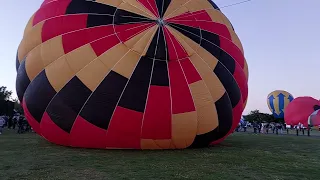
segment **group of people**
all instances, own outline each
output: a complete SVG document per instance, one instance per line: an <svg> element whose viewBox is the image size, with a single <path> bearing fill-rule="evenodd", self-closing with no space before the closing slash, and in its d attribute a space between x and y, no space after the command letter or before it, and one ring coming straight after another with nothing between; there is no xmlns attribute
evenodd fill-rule
<svg viewBox="0 0 320 180"><path fill-rule="evenodd" d="M32 129L25 117L22 115L18 114L11 117L7 116L0 116L0 136L3 132L3 128L7 127L9 129L13 129L13 130L17 129L17 133L21 134L22 133L30 131L32 131Z"/></svg>
<svg viewBox="0 0 320 180"><path fill-rule="evenodd" d="M304 136L306 132L310 137L310 131L312 131L312 129L304 126L300 122L299 124L294 126L285 124L286 123L277 123L273 122L269 123L263 122L252 122L252 123L242 120L238 125L238 127L234 130L237 132L246 132L247 130L247 128L253 128L253 133L255 134L262 133L267 134L271 133L275 134L283 134L285 130L288 135L289 133L290 128L291 130L295 129L296 131L296 135L298 136L301 132ZM319 132L320 130L320 125L319 127Z"/></svg>
<svg viewBox="0 0 320 180"><path fill-rule="evenodd" d="M268 123L264 123L254 122L250 123L246 121L243 121L239 123L238 126L235 131L238 132L240 132L242 129L244 133L245 132L247 131L247 128L253 128L253 131L255 134L260 133L264 133L268 134L270 132L275 133L279 134L278 133L282 134L284 129L286 129L286 125L281 123L273 123L275 122Z"/></svg>
<svg viewBox="0 0 320 180"><path fill-rule="evenodd" d="M277 123L273 122L269 123L257 123L255 122L253 123L254 133L265 133L267 134L272 131L272 133L273 133L280 134L278 133L282 134L284 129L286 129L286 125L281 123Z"/></svg>

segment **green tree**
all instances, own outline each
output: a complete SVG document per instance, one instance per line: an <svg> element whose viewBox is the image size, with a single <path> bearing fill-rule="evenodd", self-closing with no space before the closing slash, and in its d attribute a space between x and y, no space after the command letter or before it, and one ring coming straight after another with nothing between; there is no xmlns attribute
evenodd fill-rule
<svg viewBox="0 0 320 180"><path fill-rule="evenodd" d="M1 86L0 89L0 115L5 115L12 116L14 111L13 112L14 108L14 102L11 101L11 99L12 91L7 90L7 87L3 86Z"/></svg>
<svg viewBox="0 0 320 180"><path fill-rule="evenodd" d="M257 122L262 122L261 112L260 114L259 110L254 110L249 113L249 114L244 116L245 119L250 122L256 121Z"/></svg>
<svg viewBox="0 0 320 180"><path fill-rule="evenodd" d="M12 92L12 91L7 90L7 87L3 86L1 86L0 89L0 100L9 100L11 98Z"/></svg>
<svg viewBox="0 0 320 180"><path fill-rule="evenodd" d="M262 113L258 111L260 110L255 110L251 111L248 115L244 115L244 117L247 121L252 122L254 121L259 122L269 122L267 123L274 122L282 122L283 124L284 120L285 119L276 119L272 114Z"/></svg>

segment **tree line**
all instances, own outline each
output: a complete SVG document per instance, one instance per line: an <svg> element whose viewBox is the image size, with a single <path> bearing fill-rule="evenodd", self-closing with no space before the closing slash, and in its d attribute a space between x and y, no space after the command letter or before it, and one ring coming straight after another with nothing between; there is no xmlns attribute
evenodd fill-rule
<svg viewBox="0 0 320 180"><path fill-rule="evenodd" d="M2 115L13 116L16 110L18 112L21 114L23 114L23 110L20 104L19 100L15 99L12 99L12 91L9 91L6 86L1 86L0 89L0 116Z"/></svg>
<svg viewBox="0 0 320 180"><path fill-rule="evenodd" d="M253 121L260 122L265 122L269 123L271 122L280 123L284 123L284 119L282 118L275 118L272 114L262 113L258 111L260 110L255 110L251 111L248 115L245 115L243 116L246 121L253 122Z"/></svg>

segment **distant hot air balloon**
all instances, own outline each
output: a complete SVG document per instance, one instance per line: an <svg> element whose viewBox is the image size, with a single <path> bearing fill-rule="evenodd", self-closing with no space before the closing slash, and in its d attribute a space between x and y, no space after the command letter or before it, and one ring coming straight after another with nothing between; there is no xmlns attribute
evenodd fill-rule
<svg viewBox="0 0 320 180"><path fill-rule="evenodd" d="M315 111L309 116L308 120L308 124L311 126L319 126L320 124L320 109L319 109Z"/></svg>
<svg viewBox="0 0 320 180"><path fill-rule="evenodd" d="M285 91L281 90L277 90L270 93L267 98L267 103L270 110L276 119L277 118L284 118L284 110L287 106L294 98L291 94Z"/></svg>
<svg viewBox="0 0 320 180"><path fill-rule="evenodd" d="M313 121L312 124L316 124L318 120L317 121L316 116L320 116L315 113L314 112L320 109L320 101L311 97L297 97L291 102L289 104L286 108L285 113L285 121L287 124L294 125L301 123L306 127L309 125L308 121L310 118L310 114Z"/></svg>

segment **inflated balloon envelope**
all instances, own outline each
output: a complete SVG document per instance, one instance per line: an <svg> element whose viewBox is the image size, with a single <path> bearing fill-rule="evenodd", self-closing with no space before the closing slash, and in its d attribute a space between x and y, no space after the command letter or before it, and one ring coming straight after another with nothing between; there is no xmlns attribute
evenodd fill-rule
<svg viewBox="0 0 320 180"><path fill-rule="evenodd" d="M315 111L309 116L308 121L308 125L311 126L319 126L320 124L320 107L318 107L319 109Z"/></svg>
<svg viewBox="0 0 320 180"><path fill-rule="evenodd" d="M221 142L236 128L246 103L248 92L248 69L241 43L230 22L215 4L209 0L98 0L94 1L78 0L45 0L41 7L31 18L26 27L17 55L17 74L16 86L18 96L23 105L26 117L35 131L49 141L61 145L76 147L101 148L160 149L202 147Z"/></svg>
<svg viewBox="0 0 320 180"><path fill-rule="evenodd" d="M267 96L267 103L270 110L275 118L284 118L284 113L285 109L290 102L293 101L294 97L288 92L283 90L276 90L272 92Z"/></svg>
<svg viewBox="0 0 320 180"><path fill-rule="evenodd" d="M320 109L320 101L311 97L305 96L303 97L298 97L293 100L286 108L285 113L285 122L290 125L297 125L300 123L301 123L306 127L308 127L309 124L308 121L310 115L319 109Z"/></svg>

